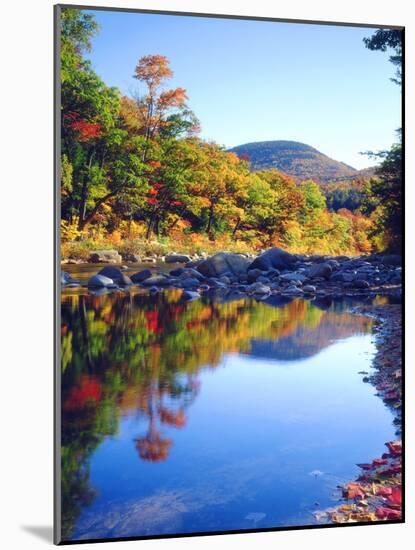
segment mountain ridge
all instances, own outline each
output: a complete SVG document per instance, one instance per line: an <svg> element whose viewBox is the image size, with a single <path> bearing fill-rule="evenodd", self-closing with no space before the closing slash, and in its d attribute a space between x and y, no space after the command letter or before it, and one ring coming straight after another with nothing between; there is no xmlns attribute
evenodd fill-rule
<svg viewBox="0 0 415 550"><path fill-rule="evenodd" d="M330 182L351 180L361 177L367 177L373 174L373 169L369 168L359 170L343 162L332 159L311 146L300 142L287 140L272 140L270 141L252 142L239 145L227 150L235 153L240 157L245 158L250 161L252 170L275 169L281 171L299 181L311 179L321 184Z"/></svg>

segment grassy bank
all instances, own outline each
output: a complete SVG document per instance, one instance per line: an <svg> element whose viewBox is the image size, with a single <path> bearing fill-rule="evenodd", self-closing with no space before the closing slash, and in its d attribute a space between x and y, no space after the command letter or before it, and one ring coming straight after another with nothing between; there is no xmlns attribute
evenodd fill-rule
<svg viewBox="0 0 415 550"><path fill-rule="evenodd" d="M142 258L153 256L162 256L172 252L180 254L195 255L210 255L224 251L228 252L255 255L272 246L279 246L288 252L302 254L317 254L340 255L345 254L344 250L335 248L328 248L324 243L320 244L316 243L312 245L305 243L301 245L275 242L268 246L254 246L244 241L235 239L228 235L212 241L206 236L197 235L193 234L182 240L176 240L168 237L157 240L105 238L93 239L87 238L82 240L64 241L61 245L61 253L62 259L71 259L81 261L87 261L91 251L114 249L118 251L121 255L134 254ZM363 254L360 250L347 251L347 255L351 256Z"/></svg>

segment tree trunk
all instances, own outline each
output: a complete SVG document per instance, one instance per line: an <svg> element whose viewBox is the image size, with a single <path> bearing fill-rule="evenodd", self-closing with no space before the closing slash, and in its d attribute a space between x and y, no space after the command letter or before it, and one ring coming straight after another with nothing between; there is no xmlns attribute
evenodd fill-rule
<svg viewBox="0 0 415 550"><path fill-rule="evenodd" d="M115 196L116 192L111 192L106 195L97 201L95 206L88 214L84 213L82 217L80 216L78 225L78 229L81 231L85 229L87 225L91 222L101 206L111 198Z"/></svg>
<svg viewBox="0 0 415 550"><path fill-rule="evenodd" d="M209 213L208 226L207 224L206 232L211 240L213 240L212 230L212 226L214 217L214 206L215 205L211 204Z"/></svg>
<svg viewBox="0 0 415 550"><path fill-rule="evenodd" d="M236 223L232 233L232 237L236 237L235 236L240 226L241 219L239 217Z"/></svg>

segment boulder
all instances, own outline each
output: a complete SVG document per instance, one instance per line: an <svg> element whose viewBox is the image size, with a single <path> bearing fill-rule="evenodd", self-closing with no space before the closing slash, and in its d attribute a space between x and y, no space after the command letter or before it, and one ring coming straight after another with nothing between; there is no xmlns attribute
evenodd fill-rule
<svg viewBox="0 0 415 550"><path fill-rule="evenodd" d="M271 291L270 287L261 283L257 282L257 283L252 284L248 289L251 293L256 294L269 294Z"/></svg>
<svg viewBox="0 0 415 550"><path fill-rule="evenodd" d="M264 272L262 270L258 269L254 268L256 269L249 269L247 273L247 281L250 283L252 283L256 281L258 277L263 275Z"/></svg>
<svg viewBox="0 0 415 550"><path fill-rule="evenodd" d="M289 269L296 262L296 258L294 255L290 254L279 248L273 248L263 253L254 260L250 265L250 269L259 269L263 271L267 271L272 268L279 269Z"/></svg>
<svg viewBox="0 0 415 550"><path fill-rule="evenodd" d="M290 285L282 291L283 294L294 295L301 295L303 294L303 290L294 285Z"/></svg>
<svg viewBox="0 0 415 550"><path fill-rule="evenodd" d="M195 278L199 280L199 281L203 281L206 279L205 278L200 272L195 269L191 268L186 268L180 273L179 278L182 280L188 278Z"/></svg>
<svg viewBox="0 0 415 550"><path fill-rule="evenodd" d="M344 277L345 273L341 272L336 272L330 276L330 281L333 282L343 282L345 281Z"/></svg>
<svg viewBox="0 0 415 550"><path fill-rule="evenodd" d="M366 280L355 280L353 284L355 288L362 289L366 289L370 288L370 285L368 281Z"/></svg>
<svg viewBox="0 0 415 550"><path fill-rule="evenodd" d="M72 277L69 273L62 271L61 274L61 284L64 285L75 284L79 284L79 280L72 278Z"/></svg>
<svg viewBox="0 0 415 550"><path fill-rule="evenodd" d="M186 255L174 254L167 254L164 259L166 263L187 263L191 261L190 257Z"/></svg>
<svg viewBox="0 0 415 550"><path fill-rule="evenodd" d="M88 288L115 288L116 286L113 280L110 278L103 275L98 274L93 276L88 280Z"/></svg>
<svg viewBox="0 0 415 550"><path fill-rule="evenodd" d="M299 283L303 283L306 278L306 276L302 273L293 272L289 272L289 273L282 274L279 278L284 281Z"/></svg>
<svg viewBox="0 0 415 550"><path fill-rule="evenodd" d="M118 268L111 266L106 266L98 272L98 275L102 275L111 279L118 285L123 286L131 285L133 281Z"/></svg>
<svg viewBox="0 0 415 550"><path fill-rule="evenodd" d="M123 261L131 263L140 263L141 261L141 257L136 254L128 252L124 252L126 253L121 253L121 255L123 259Z"/></svg>
<svg viewBox="0 0 415 550"><path fill-rule="evenodd" d="M314 294L316 293L316 287L312 285L306 285L301 289L305 292L303 293Z"/></svg>
<svg viewBox="0 0 415 550"><path fill-rule="evenodd" d="M162 275L152 275L151 277L147 278L141 282L142 285L151 287L154 286L159 287L159 286L163 287L170 286L171 282L171 279Z"/></svg>
<svg viewBox="0 0 415 550"><path fill-rule="evenodd" d="M195 268L203 275L207 277L220 277L228 273L238 276L246 274L251 261L242 255L222 252L217 254L204 260Z"/></svg>
<svg viewBox="0 0 415 550"><path fill-rule="evenodd" d="M394 254L386 254L388 255L381 256L381 261L384 265L391 266L401 266L402 264L402 258L400 255Z"/></svg>
<svg viewBox="0 0 415 550"><path fill-rule="evenodd" d="M201 297L199 293L195 291L193 291L185 290L183 293L182 298L186 300L187 301L192 301L200 298Z"/></svg>
<svg viewBox="0 0 415 550"><path fill-rule="evenodd" d="M176 268L172 270L171 269L169 273L171 276L178 277L187 271L186 270L186 269L182 267L178 268Z"/></svg>
<svg viewBox="0 0 415 550"><path fill-rule="evenodd" d="M310 278L320 278L329 279L332 273L332 268L330 264L326 262L322 263L317 263L313 265L308 269L307 276Z"/></svg>
<svg viewBox="0 0 415 550"><path fill-rule="evenodd" d="M116 264L122 262L122 256L115 250L104 250L100 251L91 251L87 262L94 263L103 263Z"/></svg>
<svg viewBox="0 0 415 550"><path fill-rule="evenodd" d="M180 284L181 287L184 288L194 288L199 286L200 285L200 281L198 279L194 278L187 278L183 280L182 280Z"/></svg>
<svg viewBox="0 0 415 550"><path fill-rule="evenodd" d="M140 283L149 278L152 276L152 272L148 269L145 269L133 274L130 278L132 282L136 284Z"/></svg>

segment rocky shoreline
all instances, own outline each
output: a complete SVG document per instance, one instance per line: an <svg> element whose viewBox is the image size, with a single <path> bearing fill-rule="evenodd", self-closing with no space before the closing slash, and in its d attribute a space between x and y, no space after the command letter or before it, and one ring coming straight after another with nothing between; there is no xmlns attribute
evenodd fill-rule
<svg viewBox="0 0 415 550"><path fill-rule="evenodd" d="M375 254L361 257L308 255L291 254L278 248L273 248L255 257L249 257L239 254L221 252L209 257L199 257L195 259L185 255L169 254L161 259L166 265L175 264L174 268L167 272L161 272L157 266L145 268L128 276L125 272L126 267L115 265L121 263L122 257L115 251L102 251L91 253L93 262L106 264L98 273L89 279L87 286L91 291L127 289L132 286L139 286L155 293L167 288L183 288L185 299L196 299L206 292L227 293L243 296L265 297L275 295L309 298L323 296L334 297L391 294L400 295L402 280L401 256L395 255L385 255ZM61 282L64 287L75 288L80 285L79 281L62 271Z"/></svg>
<svg viewBox="0 0 415 550"><path fill-rule="evenodd" d="M318 521L340 524L361 522L402 521L402 399L403 395L402 374L402 307L396 304L377 306L365 305L355 309L356 313L367 315L377 319L376 338L377 353L373 361L374 373L369 376L365 373L362 381L373 384L376 388L379 396L393 413L397 439L386 443L387 451L381 457L375 458L371 463L357 464L362 471L356 480L339 487L345 503L330 510L316 512L315 516Z"/></svg>

